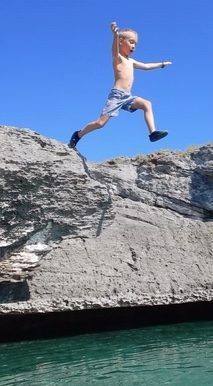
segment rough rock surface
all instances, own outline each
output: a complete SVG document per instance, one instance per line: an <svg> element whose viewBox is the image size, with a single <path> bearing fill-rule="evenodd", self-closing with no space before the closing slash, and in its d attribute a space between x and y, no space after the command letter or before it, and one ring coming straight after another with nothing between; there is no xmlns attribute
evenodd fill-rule
<svg viewBox="0 0 213 386"><path fill-rule="evenodd" d="M210 144L184 152L176 151L163 151L149 155L140 155L134 158L119 158L99 164L88 163L77 151L70 149L66 145L44 137L30 130L0 126L0 196L0 313L46 312L103 307L111 307L168 304L213 300L213 145Z"/></svg>

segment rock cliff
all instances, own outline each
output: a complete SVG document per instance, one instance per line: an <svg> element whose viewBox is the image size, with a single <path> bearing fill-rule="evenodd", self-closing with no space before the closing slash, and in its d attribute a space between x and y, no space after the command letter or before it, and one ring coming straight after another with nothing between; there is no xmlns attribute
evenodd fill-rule
<svg viewBox="0 0 213 386"><path fill-rule="evenodd" d="M163 151L148 155L140 155L133 158L119 158L97 164L86 161L78 151L70 149L66 145L40 135L30 130L0 126L0 196L0 313L29 313L145 305L155 305L205 301L212 301L213 295L213 143L186 152L174 151Z"/></svg>

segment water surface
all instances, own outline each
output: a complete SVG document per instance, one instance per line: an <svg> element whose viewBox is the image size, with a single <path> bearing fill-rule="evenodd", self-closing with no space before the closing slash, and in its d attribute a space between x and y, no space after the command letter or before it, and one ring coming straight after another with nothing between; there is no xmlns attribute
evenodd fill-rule
<svg viewBox="0 0 213 386"><path fill-rule="evenodd" d="M0 344L0 385L24 385L28 386L41 385L72 385L76 386L93 385L127 386L138 385L157 386L161 385L194 386L213 386L213 322L196 322L172 325L156 326L102 333L81 335L73 337L60 338L47 340L29 341L4 344Z"/></svg>

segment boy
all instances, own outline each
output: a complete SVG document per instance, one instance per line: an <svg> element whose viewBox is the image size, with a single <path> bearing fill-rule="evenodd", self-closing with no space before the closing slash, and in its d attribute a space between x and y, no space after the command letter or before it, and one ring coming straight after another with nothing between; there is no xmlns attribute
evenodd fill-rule
<svg viewBox="0 0 213 386"><path fill-rule="evenodd" d="M137 33L130 29L119 30L115 21L111 25L111 29L114 35L112 49L113 64L115 80L113 87L109 95L106 103L99 118L86 125L82 130L74 132L68 145L69 147L74 148L79 140L86 134L94 130L102 128L108 121L112 117L118 115L120 109L127 110L125 111L133 112L139 109L144 110L144 116L149 132L149 138L152 143L166 136L169 132L165 131L156 131L151 102L143 98L131 95L131 89L134 78L134 69L140 69L147 70L163 68L171 64L171 62L149 63L145 63L139 62L129 57L134 51L136 48L138 37Z"/></svg>

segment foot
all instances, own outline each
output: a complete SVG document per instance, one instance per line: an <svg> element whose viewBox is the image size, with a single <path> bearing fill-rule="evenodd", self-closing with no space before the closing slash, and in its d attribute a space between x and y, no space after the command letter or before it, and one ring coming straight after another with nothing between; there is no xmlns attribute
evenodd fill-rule
<svg viewBox="0 0 213 386"><path fill-rule="evenodd" d="M168 135L168 132L166 131L156 131L152 132L149 136L150 141L153 142L157 141L163 138Z"/></svg>
<svg viewBox="0 0 213 386"><path fill-rule="evenodd" d="M75 148L77 144L80 139L80 137L78 135L78 131L75 131L72 136L68 145L70 148Z"/></svg>

